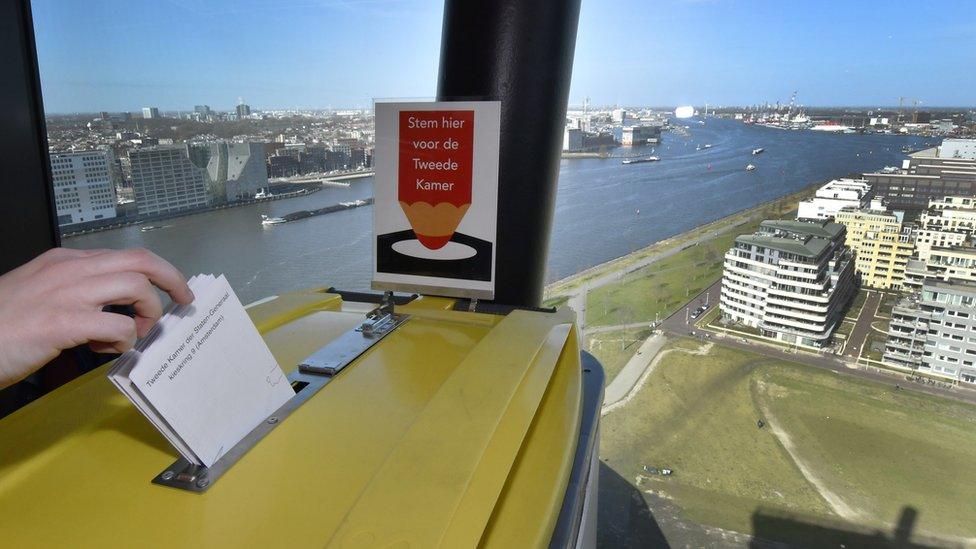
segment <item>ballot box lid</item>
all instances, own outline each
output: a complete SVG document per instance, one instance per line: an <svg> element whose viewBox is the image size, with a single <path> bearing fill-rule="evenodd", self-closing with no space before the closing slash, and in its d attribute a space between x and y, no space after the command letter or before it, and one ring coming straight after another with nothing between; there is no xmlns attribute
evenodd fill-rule
<svg viewBox="0 0 976 549"><path fill-rule="evenodd" d="M205 493L190 493L149 482L177 458L176 451L105 378L105 367L88 373L0 421L0 522L5 544L14 547L43 546L294 546L399 547L548 546L570 483L581 428L582 372L574 315L567 308L554 312L513 310L505 315L458 311L454 299L422 297L396 308L411 318L354 361L243 456ZM320 288L282 295L248 309L281 367L287 372L326 343L360 324L369 307Z"/></svg>

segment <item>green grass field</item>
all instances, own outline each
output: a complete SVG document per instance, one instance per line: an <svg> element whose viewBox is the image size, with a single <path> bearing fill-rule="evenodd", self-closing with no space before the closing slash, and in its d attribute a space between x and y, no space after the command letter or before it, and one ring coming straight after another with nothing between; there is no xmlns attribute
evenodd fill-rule
<svg viewBox="0 0 976 549"><path fill-rule="evenodd" d="M917 529L944 536L976 536L973 506L976 494L976 406L905 391L893 391L893 387L772 359L749 352L716 346L703 357L677 351L666 356L633 401L603 418L601 459L622 477L637 485L642 465L673 468L673 477L641 477L639 490L651 490L677 504L686 520L752 534L756 510L786 514L814 523L837 522L830 505L801 471L770 427L759 429L755 423L762 417L789 434L798 456L842 502L864 514L855 522L891 533L893 522L905 506L918 510ZM601 509L600 537L601 546L622 546L628 543L626 528L614 528L614 517L625 515L623 510ZM789 540L790 531L766 531L762 535ZM687 339L668 349L690 347Z"/></svg>
<svg viewBox="0 0 976 549"><path fill-rule="evenodd" d="M691 297L699 293L721 277L724 253L729 249L734 239L734 233L726 233L699 245L690 247L627 275L617 282L594 289L587 295L587 323L591 326L624 324L655 320L656 314L662 320L675 311Z"/></svg>
<svg viewBox="0 0 976 549"><path fill-rule="evenodd" d="M648 328L640 328L636 329L626 329L594 334L586 337L586 349L601 362L605 372L605 383L609 384L639 348L646 338L650 336L652 331Z"/></svg>

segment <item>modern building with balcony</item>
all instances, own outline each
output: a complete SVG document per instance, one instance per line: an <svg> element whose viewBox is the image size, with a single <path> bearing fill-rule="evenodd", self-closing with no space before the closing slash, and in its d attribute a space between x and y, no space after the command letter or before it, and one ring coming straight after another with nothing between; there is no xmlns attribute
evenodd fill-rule
<svg viewBox="0 0 976 549"><path fill-rule="evenodd" d="M903 224L903 212L893 212L886 209L879 198L871 201L870 207L861 209L845 208L838 212L835 217L837 223L843 224L846 228L846 243L855 255L855 268L860 276L863 285L872 288L902 290L906 266L914 251L915 236L912 227Z"/></svg>
<svg viewBox="0 0 976 549"><path fill-rule="evenodd" d="M906 266L904 285L905 289L912 291L920 291L927 280L942 281L959 280L976 282L976 247L965 245L966 246L942 247L932 247L925 260L915 259L909 261Z"/></svg>
<svg viewBox="0 0 976 549"><path fill-rule="evenodd" d="M762 336L805 347L822 348L828 343L855 288L853 256L844 243L846 231L844 225L827 221L809 222L782 220L768 220L762 222L757 233L738 236L732 248L726 253L720 303L723 319L758 329Z"/></svg>
<svg viewBox="0 0 976 549"><path fill-rule="evenodd" d="M842 178L833 180L824 185L817 190L813 198L799 202L797 220L816 220L833 219L839 211L845 208L863 208L868 206L871 193L871 185L863 179Z"/></svg>
<svg viewBox="0 0 976 549"><path fill-rule="evenodd" d="M920 292L904 299L893 308L883 360L890 364L918 372L969 383L976 383L976 282L954 280L950 281L925 280Z"/></svg>
<svg viewBox="0 0 976 549"><path fill-rule="evenodd" d="M916 258L922 261L927 261L933 247L945 248L970 244L976 228L976 197L958 196L952 196L930 201L928 210L920 215L916 232Z"/></svg>

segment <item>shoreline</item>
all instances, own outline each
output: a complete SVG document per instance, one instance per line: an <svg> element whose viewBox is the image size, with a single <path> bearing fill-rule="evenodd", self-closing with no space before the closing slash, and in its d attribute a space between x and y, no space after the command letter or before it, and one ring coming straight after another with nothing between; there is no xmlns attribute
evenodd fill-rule
<svg viewBox="0 0 976 549"><path fill-rule="evenodd" d="M586 268L578 272L544 285L544 300L549 300L573 293L576 286L590 279L613 272L618 271L643 257L673 245L679 245L685 240L691 239L695 233L708 231L730 222L741 216L750 217L766 208L786 199L792 198L799 200L813 192L830 179L826 179L811 184L797 191L737 211L719 218L696 226L688 230L648 244L634 251ZM747 219L741 221L745 223Z"/></svg>

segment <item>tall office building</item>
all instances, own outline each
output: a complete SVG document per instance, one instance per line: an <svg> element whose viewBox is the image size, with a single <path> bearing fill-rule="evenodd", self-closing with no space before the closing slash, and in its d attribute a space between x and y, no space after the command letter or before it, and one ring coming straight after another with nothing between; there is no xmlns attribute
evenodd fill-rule
<svg viewBox="0 0 976 549"><path fill-rule="evenodd" d="M903 212L891 212L886 210L879 199L874 199L867 208L845 208L836 213L835 220L846 227L846 244L855 255L855 269L860 274L863 285L871 288L900 290L903 286L906 266L913 253L915 237L912 228L903 225Z"/></svg>
<svg viewBox="0 0 976 549"><path fill-rule="evenodd" d="M768 220L762 222L757 233L737 237L731 249L726 253L720 303L723 318L757 328L763 336L798 345L817 348L827 344L855 288L853 263L850 251L844 244L845 227L839 223Z"/></svg>
<svg viewBox="0 0 976 549"><path fill-rule="evenodd" d="M156 119L160 118L159 108L155 107L143 107L142 109L143 119Z"/></svg>
<svg viewBox="0 0 976 549"><path fill-rule="evenodd" d="M158 146L131 150L129 156L132 182L139 215L152 215L174 213L209 205L212 199L209 193L206 171L193 164L188 156L186 146Z"/></svg>
<svg viewBox="0 0 976 549"><path fill-rule="evenodd" d="M976 282L952 280L948 281L926 280L919 293L903 299L893 308L883 360L891 364L945 378L976 384Z"/></svg>
<svg viewBox="0 0 976 549"><path fill-rule="evenodd" d="M59 226L63 227L75 224L113 218L117 215L117 199L116 194L117 172L115 166L115 155L109 150L51 154L51 164L54 196Z"/></svg>
<svg viewBox="0 0 976 549"><path fill-rule="evenodd" d="M203 116L207 116L211 114L211 109L209 105L195 105L194 108L194 113Z"/></svg>
<svg viewBox="0 0 976 549"><path fill-rule="evenodd" d="M241 103L236 106L236 114L239 119L245 118L251 115L251 109L249 105Z"/></svg>

